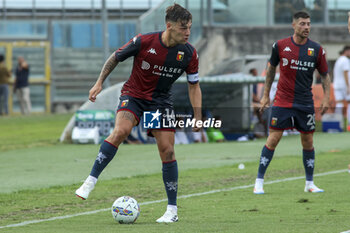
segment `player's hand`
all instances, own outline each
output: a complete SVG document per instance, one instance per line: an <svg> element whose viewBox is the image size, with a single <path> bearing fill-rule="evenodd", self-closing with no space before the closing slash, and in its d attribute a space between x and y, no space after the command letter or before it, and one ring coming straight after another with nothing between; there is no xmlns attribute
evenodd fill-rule
<svg viewBox="0 0 350 233"><path fill-rule="evenodd" d="M267 108L268 108L270 104L270 100L269 96L263 96L260 102L261 103L261 107L260 107L259 111L262 112Z"/></svg>
<svg viewBox="0 0 350 233"><path fill-rule="evenodd" d="M329 105L329 99L325 98L324 98L322 102L320 107L321 113L322 116L325 112L326 113L330 106Z"/></svg>
<svg viewBox="0 0 350 233"><path fill-rule="evenodd" d="M90 89L89 94L89 99L91 102L95 102L97 96L102 90L102 85L98 83L97 83Z"/></svg>
<svg viewBox="0 0 350 233"><path fill-rule="evenodd" d="M199 132L201 129L201 127L194 126L196 127L192 128L192 131L195 132Z"/></svg>
<svg viewBox="0 0 350 233"><path fill-rule="evenodd" d="M202 127L197 127L197 122L198 120L202 120L202 117L200 116L195 117L197 116L194 117L195 121L195 124L193 128L192 129L193 132L199 132L200 131Z"/></svg>

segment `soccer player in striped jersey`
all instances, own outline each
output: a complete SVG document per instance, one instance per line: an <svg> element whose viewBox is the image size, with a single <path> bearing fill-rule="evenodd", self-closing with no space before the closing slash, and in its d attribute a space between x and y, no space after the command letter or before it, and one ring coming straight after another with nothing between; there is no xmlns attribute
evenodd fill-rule
<svg viewBox="0 0 350 233"><path fill-rule="evenodd" d="M118 147L127 137L134 126L138 125L143 112L155 112L154 119L161 115L157 110L172 112L173 107L170 89L173 83L186 71L190 101L192 105L195 119L201 120L201 113L202 97L198 75L198 56L194 47L188 43L192 22L192 16L190 12L177 4L166 8L166 31L157 32L136 36L110 56L104 65L97 81L89 93L89 98L93 103L101 91L103 82L117 65L129 57L134 57L133 68L129 78L122 88L114 130L101 145L98 155L90 174L82 186L76 190L76 195L85 200L93 189L100 174L117 152ZM150 129L149 135L155 137L162 163L163 180L168 200L168 205L165 214L156 222L178 222L177 209L178 167L174 152L174 134L175 130L163 127L159 129ZM200 131L196 126L193 131Z"/></svg>
<svg viewBox="0 0 350 233"><path fill-rule="evenodd" d="M275 150L282 136L284 130L288 129L295 128L300 132L302 148L303 160L306 176L305 192L324 192L314 184L313 179L315 152L313 144L313 133L315 129L315 112L312 93L313 74L315 69L320 73L324 91L324 98L320 107L321 114L326 112L329 106L330 88L330 79L328 75L328 68L324 49L317 43L308 38L310 31L310 17L308 13L304 12L298 12L293 15L293 21L292 25L294 30L293 36L280 40L273 44L272 52L267 72L265 84L264 94L261 100L262 105L261 110L268 106L270 102L269 94L276 72L276 66L280 64L280 77L278 83L277 90L271 111L270 120L270 131L265 145L262 150L257 178L255 183L254 194L264 194L263 184L265 172L271 161Z"/></svg>

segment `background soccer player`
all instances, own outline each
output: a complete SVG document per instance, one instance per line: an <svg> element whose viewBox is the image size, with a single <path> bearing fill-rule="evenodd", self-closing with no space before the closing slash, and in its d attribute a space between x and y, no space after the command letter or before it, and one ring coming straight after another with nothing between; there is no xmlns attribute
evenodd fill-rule
<svg viewBox="0 0 350 233"><path fill-rule="evenodd" d="M340 52L340 56L336 61L333 70L333 80L334 94L336 103L336 107L335 112L343 116L344 101L348 101L347 110L347 121L349 126L350 118L350 98L349 100L350 94L349 73L350 69L350 65L349 61L350 55L350 46L344 46L343 50ZM348 131L350 131L349 128Z"/></svg>
<svg viewBox="0 0 350 233"><path fill-rule="evenodd" d="M321 75L324 92L324 98L320 107L322 114L326 112L329 106L330 86L330 79L328 75L328 68L324 49L317 43L308 38L310 31L310 17L308 13L304 12L298 12L293 15L293 21L292 25L294 30L293 36L280 40L273 44L272 52L267 72L265 84L264 94L261 100L262 109L270 104L269 94L276 72L276 67L280 62L280 76L276 94L271 112L270 121L270 132L266 144L262 150L258 173L254 189L254 194L264 194L263 188L264 176L267 168L273 157L274 151L280 140L285 129L295 128L300 131L302 148L303 160L306 176L305 192L323 192L323 190L318 188L313 182L313 178L315 155L313 144L313 134L315 127L315 112L311 89L314 70L317 69Z"/></svg>
<svg viewBox="0 0 350 233"><path fill-rule="evenodd" d="M100 174L117 152L118 147L129 135L133 127L137 125L144 111L154 111L167 109L171 112L173 108L170 90L173 83L186 71L189 84L189 96L194 112L194 119L201 119L201 110L202 98L198 75L198 58L196 50L188 42L192 21L192 14L178 4L166 8L166 30L162 32L157 32L141 35L135 37L109 57L104 66L97 81L89 93L89 98L93 103L101 91L103 82L117 65L128 57L135 56L131 76L122 88L114 130L101 145L98 155L89 176L81 187L76 190L76 195L85 200L94 187ZM177 192L178 170L174 152L174 129L164 128L159 130L151 130L148 135L156 137L158 149L163 165L162 171L164 184L168 198L168 205L165 214L156 222L178 222L177 209Z"/></svg>

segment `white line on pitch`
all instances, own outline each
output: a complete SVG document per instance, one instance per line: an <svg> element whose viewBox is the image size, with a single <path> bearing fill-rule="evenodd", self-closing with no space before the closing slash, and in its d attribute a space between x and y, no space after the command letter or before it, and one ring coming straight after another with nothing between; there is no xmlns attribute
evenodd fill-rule
<svg viewBox="0 0 350 233"><path fill-rule="evenodd" d="M0 229L4 228L17 227L23 226L31 224L51 221L70 218L80 216L93 214L110 210L110 208L106 208L104 209L100 209L98 210L85 212L69 215L54 217L46 219L37 220L25 221L20 223L7 225L3 226L0 226ZM178 196L178 199L183 199L192 197L199 196L216 193L236 190L250 188L250 187L254 187L254 183L250 185L246 185L233 187L230 188L218 189L205 192ZM271 184L297 180L305 178L305 176L301 176L297 177L293 177L271 181L264 182L265 186L267 184ZM313 175L317 177L320 176L324 176L334 174L336 174L349 171L346 169L342 169L344 170L339 170L322 173L317 174ZM140 203L140 205L148 205L167 201L167 199L163 199L159 200L151 201Z"/></svg>

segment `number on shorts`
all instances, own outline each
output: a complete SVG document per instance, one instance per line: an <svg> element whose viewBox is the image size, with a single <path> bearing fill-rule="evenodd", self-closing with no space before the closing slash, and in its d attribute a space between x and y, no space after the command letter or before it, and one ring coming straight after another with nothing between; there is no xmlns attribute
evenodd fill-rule
<svg viewBox="0 0 350 233"><path fill-rule="evenodd" d="M308 114L307 117L309 118L307 124L309 126L314 126L315 124L315 114Z"/></svg>
<svg viewBox="0 0 350 233"><path fill-rule="evenodd" d="M174 121L175 119L175 114L173 108L170 112L170 109L168 108L165 109L166 112L163 116L169 121Z"/></svg>

